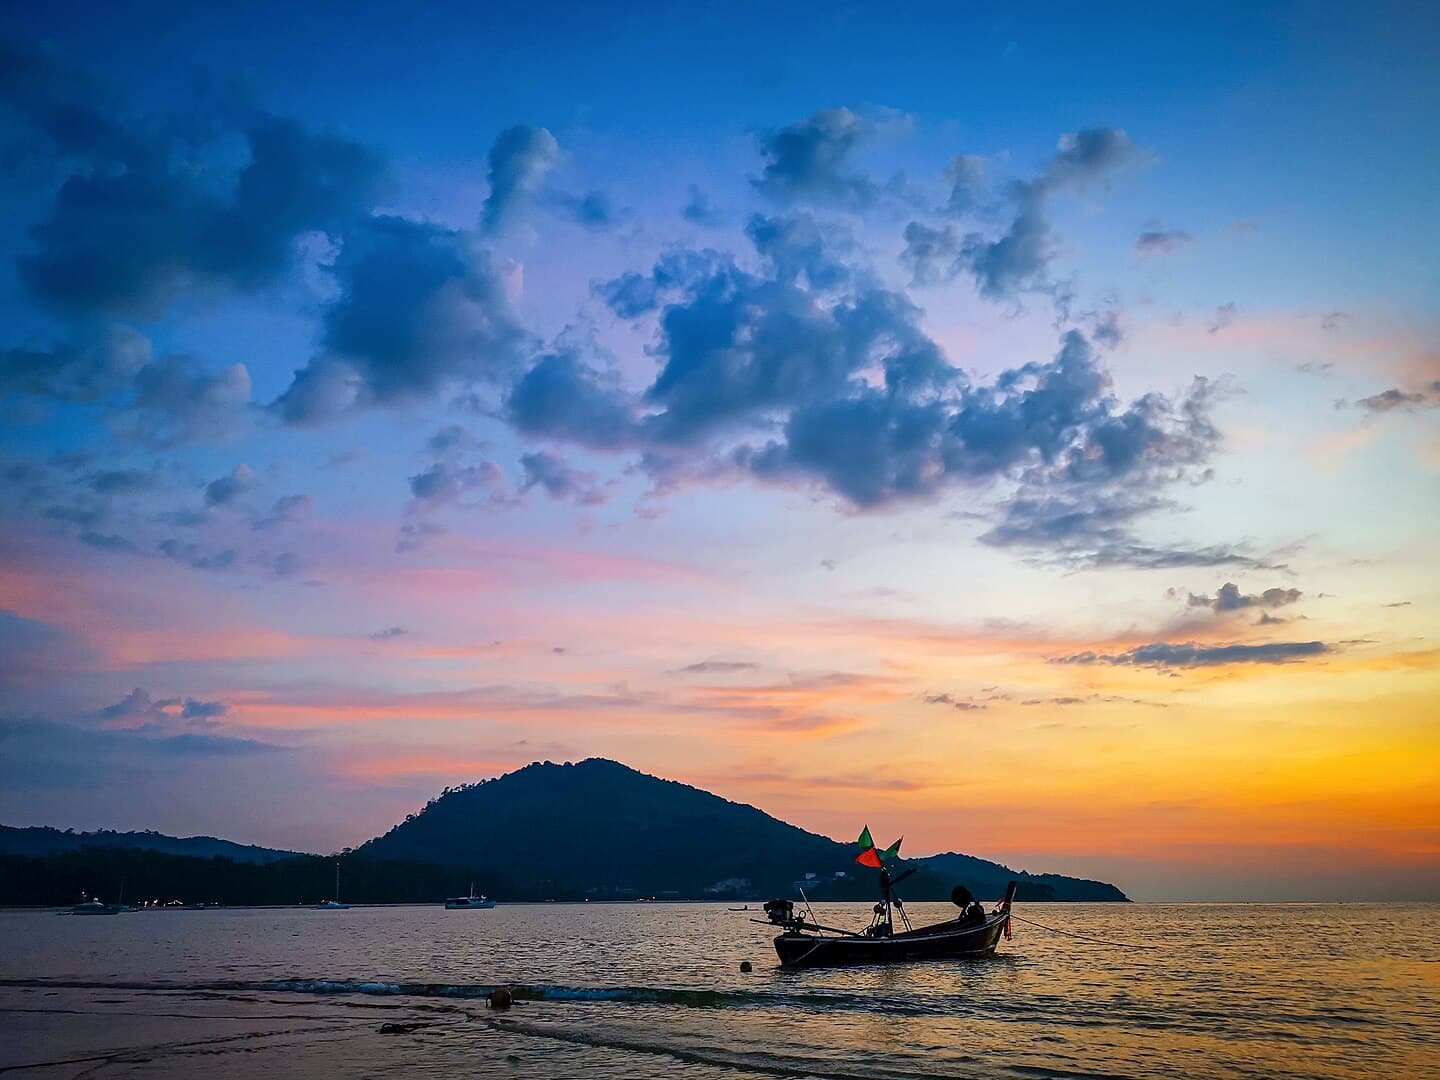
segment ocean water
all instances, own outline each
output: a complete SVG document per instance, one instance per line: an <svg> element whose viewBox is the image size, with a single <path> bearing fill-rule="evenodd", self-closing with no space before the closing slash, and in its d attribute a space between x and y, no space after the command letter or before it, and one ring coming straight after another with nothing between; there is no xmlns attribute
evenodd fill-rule
<svg viewBox="0 0 1440 1080"><path fill-rule="evenodd" d="M0 1072L6 1077L273 1076L756 1077L1015 1077L1440 1077L1440 905L1017 905L1016 914L1059 929L1126 945L1098 945L1021 924L993 959L925 965L789 972L777 968L769 929L721 905L504 905L488 911L447 912L438 907L173 911L81 918L38 912L0 912ZM864 905L816 905L821 921L858 926L868 919ZM515 988L519 1002L508 1013L487 1009L483 995L501 983ZM910 913L916 921L951 917L952 907L916 903Z"/></svg>

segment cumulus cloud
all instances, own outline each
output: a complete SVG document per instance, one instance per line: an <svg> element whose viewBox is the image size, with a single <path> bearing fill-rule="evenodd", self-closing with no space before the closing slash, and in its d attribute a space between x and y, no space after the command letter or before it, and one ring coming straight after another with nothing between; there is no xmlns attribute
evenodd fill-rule
<svg viewBox="0 0 1440 1080"><path fill-rule="evenodd" d="M408 478L412 499L410 506L411 512L425 512L468 500L465 505L475 505L484 501L496 506L507 501L508 497L504 476L498 466L488 461L470 466L445 461L435 463L420 473ZM485 498L468 498L477 494L484 494Z"/></svg>
<svg viewBox="0 0 1440 1080"><path fill-rule="evenodd" d="M0 396L19 394L50 398L70 403L93 403L127 389L136 375L150 360L150 343L141 335L121 325L109 325L96 334L44 349L16 347L0 349Z"/></svg>
<svg viewBox="0 0 1440 1080"><path fill-rule="evenodd" d="M506 401L506 413L515 427L524 434L559 438L599 449L617 449L632 446L636 437L635 414L636 404L615 379L597 370L572 351L560 351L543 355L511 390Z"/></svg>
<svg viewBox="0 0 1440 1080"><path fill-rule="evenodd" d="M1143 159L1143 155L1122 131L1097 127L1062 137L1057 151L1034 179L1016 183L1011 190L1017 212L1007 232L995 241L987 240L977 234L968 235L961 259L974 276L980 294L993 299L1013 299L1022 291L1050 289L1049 266L1054 254L1048 211L1050 199L1064 191L1082 191L1107 183L1116 172Z"/></svg>
<svg viewBox="0 0 1440 1080"><path fill-rule="evenodd" d="M1274 587L1257 594L1244 594L1234 582L1227 582L1219 588L1214 596L1206 594L1187 594L1187 606L1191 608L1206 608L1218 614L1258 607L1272 609L1294 604L1302 598L1302 592L1295 588Z"/></svg>
<svg viewBox="0 0 1440 1080"><path fill-rule="evenodd" d="M248 465L240 463L228 474L218 478L206 485L204 496L206 505L212 507L225 507L232 506L255 487L256 479L254 472Z"/></svg>
<svg viewBox="0 0 1440 1080"><path fill-rule="evenodd" d="M751 181L758 191L777 200L826 202L859 209L872 204L880 191L874 182L851 167L854 151L876 133L877 124L872 120L843 107L821 110L808 118L779 129L762 133L757 138L758 149L765 160L761 175Z"/></svg>
<svg viewBox="0 0 1440 1080"><path fill-rule="evenodd" d="M520 488L522 493L537 487L545 491L552 499L571 501L580 506L597 506L607 501L608 495L597 486L595 474L574 469L560 455L545 451L523 454L520 460L524 475Z"/></svg>
<svg viewBox="0 0 1440 1080"><path fill-rule="evenodd" d="M564 157L555 138L547 129L515 126L500 133L490 150L488 158L490 191L483 205L481 220L482 228L487 232L499 231L512 224L539 193L545 177L563 163Z"/></svg>
<svg viewBox="0 0 1440 1080"><path fill-rule="evenodd" d="M160 449L195 443L224 443L242 434L249 424L251 408L251 380L245 364L236 363L216 371L207 370L191 357L170 354L144 366L134 377L134 398L115 416L114 425L121 435Z"/></svg>
<svg viewBox="0 0 1440 1080"><path fill-rule="evenodd" d="M362 144L341 135L310 130L294 120L249 107L203 101L185 115L139 116L105 90L61 71L51 57L11 40L6 47L18 71L0 89L36 138L49 144L68 173L60 184L48 217L29 231L35 248L18 259L19 278L32 296L67 313L159 315L179 294L194 288L260 289L279 281L293 265L296 239L309 232L334 232L372 207L386 186L386 162Z"/></svg>
<svg viewBox="0 0 1440 1080"><path fill-rule="evenodd" d="M1110 654L1087 651L1052 659L1052 663L1082 665L1125 665L1164 668L1179 668L1221 666L1240 664L1283 664L1312 658L1333 652L1336 647L1320 641L1255 644L1204 645L1196 643L1152 643L1118 653Z"/></svg>
<svg viewBox="0 0 1440 1080"><path fill-rule="evenodd" d="M322 348L273 405L285 423L304 425L335 419L357 409L426 397L455 384L504 380L513 374L532 341L510 308L504 273L469 233L393 217L374 218L348 234L332 268L341 293L324 314Z"/></svg>

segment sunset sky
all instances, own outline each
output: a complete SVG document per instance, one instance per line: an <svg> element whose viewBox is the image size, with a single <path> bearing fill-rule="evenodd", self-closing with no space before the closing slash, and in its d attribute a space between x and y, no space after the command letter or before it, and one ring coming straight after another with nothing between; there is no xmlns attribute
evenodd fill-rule
<svg viewBox="0 0 1440 1080"><path fill-rule="evenodd" d="M1140 899L1440 897L1440 65L1440 15L1422 4L1140 5L575 5L241 5L8 5L0 34L0 823L157 829L316 851L362 843L442 789L538 761L607 756L846 840L864 824L911 856L954 849L1029 869L1103 877Z"/></svg>

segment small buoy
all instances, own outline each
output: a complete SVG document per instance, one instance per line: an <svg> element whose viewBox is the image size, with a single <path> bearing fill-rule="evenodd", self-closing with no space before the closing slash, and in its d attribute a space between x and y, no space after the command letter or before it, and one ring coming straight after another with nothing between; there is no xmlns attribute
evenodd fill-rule
<svg viewBox="0 0 1440 1080"><path fill-rule="evenodd" d="M500 987L490 993L488 997L489 1006L494 1009L508 1009L513 1003L513 996L511 991L506 987Z"/></svg>
<svg viewBox="0 0 1440 1080"><path fill-rule="evenodd" d="M748 961L742 961L740 964L740 971L743 973L748 973L752 971L752 964Z"/></svg>

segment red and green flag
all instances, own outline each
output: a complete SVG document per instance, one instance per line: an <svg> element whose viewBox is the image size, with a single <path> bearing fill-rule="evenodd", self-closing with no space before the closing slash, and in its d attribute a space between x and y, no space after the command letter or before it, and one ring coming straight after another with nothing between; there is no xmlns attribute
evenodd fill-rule
<svg viewBox="0 0 1440 1080"><path fill-rule="evenodd" d="M861 850L855 861L861 865L873 868L880 868L881 864L879 853L876 849L867 824L862 830L857 842Z"/></svg>
<svg viewBox="0 0 1440 1080"><path fill-rule="evenodd" d="M882 866L880 854L875 847L872 846L865 849L855 860L858 864L869 867L878 869Z"/></svg>

